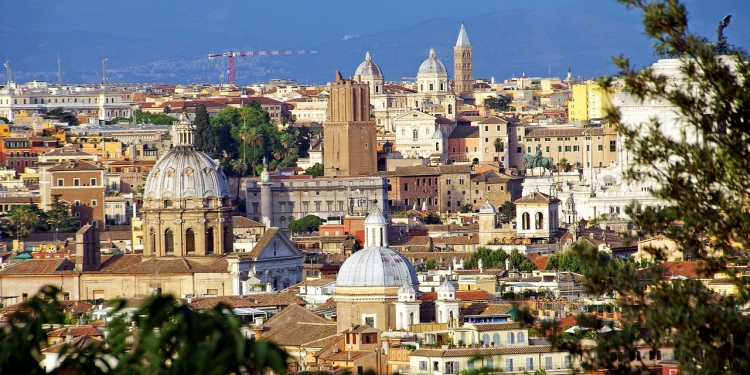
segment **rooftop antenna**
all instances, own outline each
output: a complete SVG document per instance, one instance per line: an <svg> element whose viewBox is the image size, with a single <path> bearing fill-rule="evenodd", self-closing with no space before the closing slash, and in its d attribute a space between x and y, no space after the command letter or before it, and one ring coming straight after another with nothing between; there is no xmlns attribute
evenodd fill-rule
<svg viewBox="0 0 750 375"><path fill-rule="evenodd" d="M59 53L58 55L58 61L57 59L58 67L58 83L61 88L63 83L62 78L62 61L60 60Z"/></svg>
<svg viewBox="0 0 750 375"><path fill-rule="evenodd" d="M12 73L11 68L10 61L6 56L6 63L5 61L4 66L6 69L6 75L8 86L12 82L11 73Z"/></svg>
<svg viewBox="0 0 750 375"><path fill-rule="evenodd" d="M102 80L102 86L103 88L106 84L106 67L107 59L103 57L102 58L102 75L103 73Z"/></svg>

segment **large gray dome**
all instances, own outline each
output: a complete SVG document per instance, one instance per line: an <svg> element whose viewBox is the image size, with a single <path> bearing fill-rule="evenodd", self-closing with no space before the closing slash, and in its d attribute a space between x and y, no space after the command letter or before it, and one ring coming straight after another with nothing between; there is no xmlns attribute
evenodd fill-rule
<svg viewBox="0 0 750 375"><path fill-rule="evenodd" d="M428 59L427 59L421 64L419 69L418 74L442 73L447 74L447 70L445 66L436 56L435 49L431 47Z"/></svg>
<svg viewBox="0 0 750 375"><path fill-rule="evenodd" d="M413 285L419 285L418 277L411 263L401 253L386 247L367 247L355 253L341 265L336 281L336 287L400 287L407 283Z"/></svg>
<svg viewBox="0 0 750 375"><path fill-rule="evenodd" d="M362 76L383 77L381 69L379 67L372 59L369 51L367 51L365 60L359 65L355 72L355 76Z"/></svg>
<svg viewBox="0 0 750 375"><path fill-rule="evenodd" d="M179 123L174 126L173 133L173 141L175 146L156 162L149 174L144 187L144 198L154 200L179 200L189 198L203 199L208 198L217 198L221 199L229 197L229 189L227 180L220 166L209 156L196 150L193 146L192 124L182 115Z"/></svg>

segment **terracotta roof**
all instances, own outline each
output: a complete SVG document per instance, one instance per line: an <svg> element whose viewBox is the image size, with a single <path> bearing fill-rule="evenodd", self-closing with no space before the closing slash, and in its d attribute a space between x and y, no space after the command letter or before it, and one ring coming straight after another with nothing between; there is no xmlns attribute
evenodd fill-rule
<svg viewBox="0 0 750 375"><path fill-rule="evenodd" d="M522 327L520 322L506 322L502 323L466 323L473 325L477 331L487 331L508 330L512 330L521 329Z"/></svg>
<svg viewBox="0 0 750 375"><path fill-rule="evenodd" d="M467 174L471 173L471 166L467 164L463 165L442 165L437 167L440 174Z"/></svg>
<svg viewBox="0 0 750 375"><path fill-rule="evenodd" d="M323 278L319 279L312 279L304 281L296 285L299 286L311 286L309 287L324 286L333 283L335 283L335 279L328 279Z"/></svg>
<svg viewBox="0 0 750 375"><path fill-rule="evenodd" d="M461 236L439 237L433 238L433 243L437 244L454 245L464 245L479 244L479 239L478 235L472 235L470 236Z"/></svg>
<svg viewBox="0 0 750 375"><path fill-rule="evenodd" d="M351 352L343 351L333 352L327 355L321 357L321 359L331 361L352 361L371 354L374 352L368 351L349 351ZM351 358L349 357L349 353L351 353Z"/></svg>
<svg viewBox="0 0 750 375"><path fill-rule="evenodd" d="M0 271L0 276L19 275L30 275L43 276L57 274L76 274L79 272L75 268L75 264L71 261L67 259L61 259L29 259L12 265Z"/></svg>
<svg viewBox="0 0 750 375"><path fill-rule="evenodd" d="M132 265L141 263L142 259L142 255L132 254L121 254L117 255L103 255L101 259L101 268L97 271L87 271L93 273L110 273L119 271L121 269L132 266Z"/></svg>
<svg viewBox="0 0 750 375"><path fill-rule="evenodd" d="M243 216L233 216L232 221L234 229L235 228L246 228L261 227L265 227L265 225L261 223Z"/></svg>
<svg viewBox="0 0 750 375"><path fill-rule="evenodd" d="M116 273L139 274L176 274L187 273L206 272L206 266L202 264L179 257L177 258L156 258L150 259L112 272Z"/></svg>
<svg viewBox="0 0 750 375"><path fill-rule="evenodd" d="M546 269L546 266L550 258L549 256L543 255L542 256L538 256L533 258L532 261L537 267L537 269L542 270Z"/></svg>
<svg viewBox="0 0 750 375"><path fill-rule="evenodd" d="M81 160L70 160L72 161L64 162L60 163L55 166L48 169L50 171L70 171L93 170L102 170L103 168L93 163L87 161Z"/></svg>
<svg viewBox="0 0 750 375"><path fill-rule="evenodd" d="M263 324L262 338L267 338L275 334L280 330L287 326L301 322L314 323L329 323L327 320L299 305L294 304L288 306L278 313L274 315Z"/></svg>
<svg viewBox="0 0 750 375"><path fill-rule="evenodd" d="M251 251L248 254L248 256L254 258L258 258L262 253L266 246L268 246L272 239L278 232L280 228L272 227L267 230L264 234L258 241Z"/></svg>
<svg viewBox="0 0 750 375"><path fill-rule="evenodd" d="M583 128L563 128L541 127L527 127L525 130L525 137L563 137L578 136L585 137L586 135ZM592 136L599 136L603 135L603 128L594 126Z"/></svg>
<svg viewBox="0 0 750 375"><path fill-rule="evenodd" d="M456 291L456 299L463 301L488 301L493 298L490 294L485 291L479 290L475 290L473 291ZM437 299L437 292L431 292L429 293L423 293L418 299L424 302L431 302Z"/></svg>
<svg viewBox="0 0 750 375"><path fill-rule="evenodd" d="M451 133L449 137L451 139L477 138L479 137L479 127L475 126L457 126Z"/></svg>
<svg viewBox="0 0 750 375"><path fill-rule="evenodd" d="M73 339L71 346L71 351L76 351L94 345L103 345L104 341L97 337L93 337L88 335L84 335ZM64 346L66 347L67 342L63 342L58 344L54 345L42 350L42 352L47 353L60 353Z"/></svg>
<svg viewBox="0 0 750 375"><path fill-rule="evenodd" d="M500 303L473 303L468 306L462 310L462 315L479 315L477 316L486 315L500 315L509 314L514 308L512 304Z"/></svg>
<svg viewBox="0 0 750 375"><path fill-rule="evenodd" d="M74 337L78 337L87 335L94 337L103 337L103 333L96 328L92 326L71 326L59 329L48 333L48 337L65 337L70 334Z"/></svg>
<svg viewBox="0 0 750 375"><path fill-rule="evenodd" d="M271 334L264 338L274 342L282 346L298 346L305 345L311 342L338 335L336 323L320 323L296 322L296 323L285 325L277 330L273 330Z"/></svg>
<svg viewBox="0 0 750 375"><path fill-rule="evenodd" d="M439 171L437 167L419 166L405 166L403 167L397 167L394 172L393 176L401 176L408 177L430 175L439 175Z"/></svg>
<svg viewBox="0 0 750 375"><path fill-rule="evenodd" d="M517 199L514 203L518 204L529 203L543 203L560 202L560 200L556 198L540 192L531 192L531 193L521 198Z"/></svg>
<svg viewBox="0 0 750 375"><path fill-rule="evenodd" d="M83 301L64 301L62 302L66 303L66 308L69 310L73 310L73 309L77 312L87 312L93 309L94 305L90 303Z"/></svg>
<svg viewBox="0 0 750 375"><path fill-rule="evenodd" d="M304 305L305 301L289 293L263 293L241 296L206 297L191 299L190 308L201 310L211 308L220 303L224 303L233 308L245 308L274 307L294 305Z"/></svg>
<svg viewBox="0 0 750 375"><path fill-rule="evenodd" d="M666 280L675 277L681 277L697 279L700 278L709 278L699 272L700 264L699 262L682 261L678 262L666 262L655 265L651 268L639 271L642 273L646 273L653 269L662 269L662 278Z"/></svg>
<svg viewBox="0 0 750 375"><path fill-rule="evenodd" d="M505 124L509 121L496 115L493 115L477 123L483 125L488 124Z"/></svg>

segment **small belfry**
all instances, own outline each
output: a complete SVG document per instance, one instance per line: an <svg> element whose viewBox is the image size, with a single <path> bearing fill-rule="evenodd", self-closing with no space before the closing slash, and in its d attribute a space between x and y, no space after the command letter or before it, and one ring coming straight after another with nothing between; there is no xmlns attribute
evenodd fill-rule
<svg viewBox="0 0 750 375"><path fill-rule="evenodd" d="M472 94L474 81L473 76L473 50L464 26L462 22L457 41L454 47L454 90L457 95L462 96L467 96Z"/></svg>

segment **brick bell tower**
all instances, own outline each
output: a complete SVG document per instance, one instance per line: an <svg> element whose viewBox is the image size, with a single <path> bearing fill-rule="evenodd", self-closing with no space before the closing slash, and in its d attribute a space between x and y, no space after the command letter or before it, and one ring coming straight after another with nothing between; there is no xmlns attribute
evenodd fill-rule
<svg viewBox="0 0 750 375"><path fill-rule="evenodd" d="M375 122L371 117L370 110L369 85L359 80L343 79L339 71L336 71L336 81L330 86L330 98L327 109L327 120L324 126L324 172L326 176L352 176L373 174L377 172L377 143Z"/></svg>
<svg viewBox="0 0 750 375"><path fill-rule="evenodd" d="M470 43L463 23L462 23L456 44L454 47L454 90L457 95L462 96L471 95L473 92L473 86L474 82L473 75L473 48Z"/></svg>

